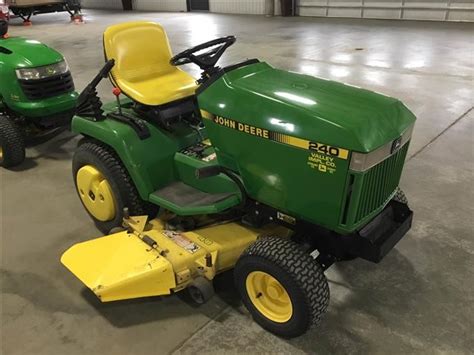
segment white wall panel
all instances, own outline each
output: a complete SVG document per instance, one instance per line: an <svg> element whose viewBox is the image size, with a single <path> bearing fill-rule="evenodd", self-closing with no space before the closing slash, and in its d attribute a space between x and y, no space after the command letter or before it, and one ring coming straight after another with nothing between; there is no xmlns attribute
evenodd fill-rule
<svg viewBox="0 0 474 355"><path fill-rule="evenodd" d="M264 14L265 8L265 0L210 0L210 11L218 13L227 13L250 14Z"/></svg>
<svg viewBox="0 0 474 355"><path fill-rule="evenodd" d="M467 21L474 22L474 0L459 0L457 1L453 0L450 4L450 9L447 13L447 20L456 21ZM470 11L456 10L459 9L464 9L469 7Z"/></svg>
<svg viewBox="0 0 474 355"><path fill-rule="evenodd" d="M346 17L363 18L404 19L413 20L459 21L474 21L474 0L299 0L297 3L297 11L300 16Z"/></svg>
<svg viewBox="0 0 474 355"><path fill-rule="evenodd" d="M88 8L107 9L122 9L122 4L121 0L82 0L81 3L83 8Z"/></svg>
<svg viewBox="0 0 474 355"><path fill-rule="evenodd" d="M134 10L151 11L168 11L172 12L187 11L187 7L186 0L134 0Z"/></svg>
<svg viewBox="0 0 474 355"><path fill-rule="evenodd" d="M368 18L373 18L396 19L400 19L401 15L401 11L402 1L390 0L374 0L376 1L369 0L365 0L364 3L363 13L363 17Z"/></svg>
<svg viewBox="0 0 474 355"><path fill-rule="evenodd" d="M278 16L279 15L281 15L281 1L279 0L273 0L275 1L274 14Z"/></svg>
<svg viewBox="0 0 474 355"><path fill-rule="evenodd" d="M445 17L445 11L441 10L434 10L428 9L430 10L412 9L405 9L404 12L403 17L404 19L417 20L434 20L443 21Z"/></svg>

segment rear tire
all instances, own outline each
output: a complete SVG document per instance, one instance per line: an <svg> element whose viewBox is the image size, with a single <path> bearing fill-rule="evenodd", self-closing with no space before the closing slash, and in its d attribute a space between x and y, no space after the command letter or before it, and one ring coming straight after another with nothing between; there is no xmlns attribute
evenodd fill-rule
<svg viewBox="0 0 474 355"><path fill-rule="evenodd" d="M288 338L297 337L304 333L313 325L317 325L327 310L329 302L329 288L327 280L321 267L310 255L306 253L293 241L286 239L274 237L267 237L258 240L247 248L238 261L234 270L235 283L244 304L256 322L265 329L277 335Z"/></svg>
<svg viewBox="0 0 474 355"><path fill-rule="evenodd" d="M106 234L114 228L122 226L123 216L123 208L128 207L130 216L147 215L151 218L155 217L158 211L158 206L153 205L141 199L135 186L125 167L123 165L120 159L111 148L101 143L93 141L86 141L80 145L74 155L72 164L73 168L73 177L78 195L84 207L93 220L99 230ZM84 171L84 169L90 169L98 173L102 177L101 184L105 186L102 191L105 191L106 198L109 197L109 203L105 206L109 211L101 210L101 206L91 208L91 201L87 200L88 198L93 199L99 198L88 191L84 191L82 182L78 184L78 173ZM103 196L100 195L101 201L104 201Z"/></svg>
<svg viewBox="0 0 474 355"><path fill-rule="evenodd" d="M8 117L0 115L0 164L5 168L10 168L21 164L25 159L25 142L23 134L20 128Z"/></svg>

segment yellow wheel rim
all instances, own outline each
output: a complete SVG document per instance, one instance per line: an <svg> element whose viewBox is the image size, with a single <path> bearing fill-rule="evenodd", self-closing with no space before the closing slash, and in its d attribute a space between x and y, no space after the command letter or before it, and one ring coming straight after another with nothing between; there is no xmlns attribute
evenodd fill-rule
<svg viewBox="0 0 474 355"><path fill-rule="evenodd" d="M275 278L269 274L261 271L254 271L247 276L246 283L247 292L251 301L260 313L270 320L279 323L287 322L292 317L293 309L292 304L288 293L281 283Z"/></svg>
<svg viewBox="0 0 474 355"><path fill-rule="evenodd" d="M90 214L99 221L108 221L114 219L116 214L116 203L110 184L100 171L93 166L87 165L79 169L76 176L76 184L79 195L84 205Z"/></svg>
<svg viewBox="0 0 474 355"><path fill-rule="evenodd" d="M0 144L0 163L4 162L3 161L3 148Z"/></svg>

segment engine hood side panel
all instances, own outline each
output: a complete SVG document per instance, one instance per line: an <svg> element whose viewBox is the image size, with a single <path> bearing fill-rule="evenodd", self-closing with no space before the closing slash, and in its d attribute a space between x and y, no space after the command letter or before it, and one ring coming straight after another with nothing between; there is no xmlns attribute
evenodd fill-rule
<svg viewBox="0 0 474 355"><path fill-rule="evenodd" d="M13 53L9 54L0 54L0 64L8 69L29 68L58 63L64 59L60 53L40 42L35 40L26 39L19 37L5 39L0 41L0 45Z"/></svg>
<svg viewBox="0 0 474 355"><path fill-rule="evenodd" d="M400 101L377 93L341 83L276 69L265 63L257 63L233 70L222 77L199 95L200 107L219 116L230 118L259 127L305 139L342 147L359 152L369 152L398 137L413 124L415 117Z"/></svg>
<svg viewBox="0 0 474 355"><path fill-rule="evenodd" d="M352 152L369 152L396 139L413 124L415 117L398 100L352 86L275 69L265 63L256 63L229 71L206 88L197 96L209 137L215 149L219 164L238 172L250 197L289 215L344 233L352 231L342 229L347 198L345 191L350 190L353 182L348 171Z"/></svg>

